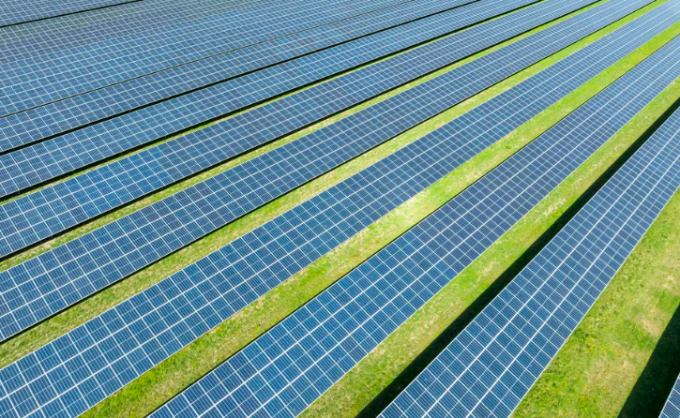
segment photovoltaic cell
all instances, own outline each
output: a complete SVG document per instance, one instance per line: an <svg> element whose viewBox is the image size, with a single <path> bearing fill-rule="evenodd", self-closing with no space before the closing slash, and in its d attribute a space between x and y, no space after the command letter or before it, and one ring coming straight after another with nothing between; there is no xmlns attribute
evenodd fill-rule
<svg viewBox="0 0 680 418"><path fill-rule="evenodd" d="M659 418L680 418L680 378L675 384L663 410ZM677 136L674 138L676 142L680 139Z"/></svg>
<svg viewBox="0 0 680 418"><path fill-rule="evenodd" d="M363 36L466 4L475 0L442 0L411 2L312 28L308 30L201 60L139 78L29 110L0 119L0 151L6 151L22 146L127 112L241 75Z"/></svg>
<svg viewBox="0 0 680 418"><path fill-rule="evenodd" d="M0 196L16 192L136 147L171 135L224 115L331 76L457 29L534 2L537 0L512 0L501 4L476 4L464 9L459 9L360 39L249 74L106 121L0 157ZM238 119L251 121L273 108L291 107L295 113L276 116L274 122L291 124L290 119L306 112L305 123L309 124L437 69L501 40L505 40L522 31L504 22L503 30L488 34L495 26L486 26L482 29L474 28L454 37L437 42L435 46L414 50L317 86ZM565 3L558 8L578 9ZM580 0L575 4L587 4L595 2ZM521 26L533 28L531 21ZM481 34L489 38L475 39ZM374 81L381 76L379 84Z"/></svg>
<svg viewBox="0 0 680 418"><path fill-rule="evenodd" d="M6 255L72 226L164 186L302 127L323 116L315 104L324 101L325 115L356 103L342 97L372 96L403 81L394 71L400 68L406 72L405 77L415 77L413 71L422 72L419 63L429 68L443 66L461 55L447 56L442 50L463 54L469 53L470 49L454 48L455 44L448 43L439 48L429 50L429 56L414 55L400 65L390 65L377 72L364 73L359 80L361 84L351 89L341 84L335 88L322 85L262 107L253 111L126 158L0 207L0 227L3 237L0 241L0 254ZM474 85L467 86L473 78L460 75L465 71L473 72L476 66L482 66L495 58L501 63L507 60L502 54L512 54L515 48L521 48L538 38L533 36L531 41L525 41L465 68L413 91L428 97L425 88L436 88L437 83L460 83L468 89L463 97L467 97L522 68L523 63L550 53L543 50L536 51L515 67L510 66L505 73L491 72L486 78L479 75ZM605 14L585 25L580 24L584 16L571 23L575 32L562 38L563 43L554 45L562 47L599 28L648 2L643 0L620 8L613 7L602 9ZM387 105L381 105L341 123L341 127L371 119L388 110ZM514 30L527 28L520 25L538 25L545 20L537 21L522 15L516 20L502 21ZM398 104L405 109L416 93L407 93L389 101L389 107ZM411 121L401 121L411 126L435 114L439 109L434 107ZM478 45L468 43L467 35L458 42L470 48L482 48ZM475 36L490 42L496 41L482 32L474 32ZM557 13L549 2L547 14ZM561 31L565 24L542 35ZM457 89L451 100L460 97L461 91ZM327 132L340 128L332 127L322 131ZM380 84L374 81L378 77L383 78ZM457 102L449 100L449 107ZM446 101L439 108L445 109Z"/></svg>
<svg viewBox="0 0 680 418"><path fill-rule="evenodd" d="M151 415L155 418L211 416L248 417L292 417L297 415L329 388L518 221L605 142L609 135L588 136L592 130L611 129L596 122L583 135L564 134L560 125L537 139L425 220L364 263L335 284ZM637 112L626 113L633 108L640 109L653 98L651 91L660 92L674 80L670 77L651 78L634 69L625 86L619 83L617 87L642 92L640 100L620 103L623 108L615 106L596 109L597 113L578 112L579 120L569 117L570 121L581 125L612 114L621 116L612 124L621 126ZM676 78L680 73L680 65L676 64L680 51L680 41L671 49L666 49L637 68L662 71L672 68Z"/></svg>
<svg viewBox="0 0 680 418"><path fill-rule="evenodd" d="M55 390L33 393L34 408L43 408L44 413L52 417L65 409L71 415L92 405L149 369L317 259L431 184L571 91L579 73L590 73L589 66L598 67L598 60L621 44L629 43L648 27L629 25L628 32L618 31L588 48L590 52L572 55L556 66L560 71L550 71L550 76L535 76L505 92L450 124L430 134L241 238L37 351L16 365L22 371L28 364L42 364L43 372L34 375L20 374L28 387L38 387L33 383L45 376L50 383L41 385ZM44 358L61 358L65 372L56 373L57 363L52 366ZM65 375L71 376L71 384L53 378ZM99 352L105 360L92 362L94 352ZM17 405L16 410L33 410L29 407ZM659 17L649 14L647 24ZM509 106L514 108L514 113L508 113Z"/></svg>
<svg viewBox="0 0 680 418"><path fill-rule="evenodd" d="M252 0L226 2L222 0L203 0L199 2L193 2L157 0L145 0L141 2L127 3L118 7L93 10L85 14L73 14L53 19L19 25L0 28L0 63L12 62L25 58L94 43L98 41L120 37L182 22L201 19L212 15L249 8L268 3L268 0Z"/></svg>
<svg viewBox="0 0 680 418"><path fill-rule="evenodd" d="M322 155L322 160L313 166L305 164L295 167L287 165L286 153L297 153L294 146L275 152L285 154L278 164L268 155L197 185L79 238L0 274L0 288L3 292L3 300L0 330L5 338L88 295L124 277L234 219L306 181L328 170L332 165L341 163L349 152L359 153L372 137L366 136L352 148L341 148L335 152L322 146L321 151L308 151L300 157L307 161L309 156ZM253 163L259 172L251 176L249 168ZM259 182L269 178L273 181L259 188ZM613 7L620 12L620 3L611 3ZM276 179L288 172L293 173L285 178Z"/></svg>
<svg viewBox="0 0 680 418"><path fill-rule="evenodd" d="M301 2L294 4L271 2L267 7L239 10L240 19L234 19L233 13L214 15L195 22L181 22L169 28L162 27L135 34L25 59L0 65L0 93L3 97L0 107L0 116L6 115L134 78L230 50L239 48L335 20L342 16L348 17L405 0L342 0L338 1L320 0L315 2ZM307 22L300 25L300 19Z"/></svg>
<svg viewBox="0 0 680 418"><path fill-rule="evenodd" d="M382 414L383 418L432 416L449 417L506 417L511 414L598 298L647 230L680 185L680 113L676 112L634 155L539 254L407 388ZM594 116L579 120L568 119L559 125L562 134L594 143L616 131L677 76L680 39L676 39L662 51L666 56L657 54L575 113ZM553 163L546 159L543 168Z"/></svg>
<svg viewBox="0 0 680 418"><path fill-rule="evenodd" d="M19 24L42 19L91 10L97 8L118 5L141 0L62 0L57 2L48 0L18 1L3 1L0 5L0 27L8 25Z"/></svg>

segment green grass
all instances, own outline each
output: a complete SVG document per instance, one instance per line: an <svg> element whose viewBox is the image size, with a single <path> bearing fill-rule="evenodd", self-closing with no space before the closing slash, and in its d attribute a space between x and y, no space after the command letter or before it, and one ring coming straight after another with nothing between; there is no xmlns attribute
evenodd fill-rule
<svg viewBox="0 0 680 418"><path fill-rule="evenodd" d="M207 334L90 411L87 416L142 416L209 371L239 349L332 283L344 274L453 196L537 135L606 85L657 47L667 39L662 36L639 54L634 55L611 71L596 79L561 103L504 141L491 148L453 174L359 234L351 240L263 297ZM422 131L411 132L398 138L391 146L402 141L408 143L452 117L460 109L456 109L431 122L431 126L421 126ZM547 62L531 70L536 71L547 66ZM471 101L465 105L474 106L475 101ZM505 84L498 89L509 87Z"/></svg>
<svg viewBox="0 0 680 418"><path fill-rule="evenodd" d="M0 345L0 367L7 365L60 336L212 252L220 248L233 240L303 202L399 149L421 136L537 72L546 66L543 62L497 85L409 132L340 167L308 184L236 221L162 260L91 297L20 335ZM294 134L219 166L71 231L57 238L0 263L0 271L33 257L162 199L177 192L300 137L321 128L480 57L547 27L566 19L566 17L498 45L408 84ZM585 44L581 43L560 53L555 57L563 57Z"/></svg>

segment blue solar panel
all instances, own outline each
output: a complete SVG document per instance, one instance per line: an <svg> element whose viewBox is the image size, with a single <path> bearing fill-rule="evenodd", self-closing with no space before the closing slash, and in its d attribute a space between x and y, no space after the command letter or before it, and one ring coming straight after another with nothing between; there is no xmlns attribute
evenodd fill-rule
<svg viewBox="0 0 680 418"><path fill-rule="evenodd" d="M372 10L405 0L321 0L313 2L285 3L271 2L265 7L239 10L237 20L232 13L215 15L193 22L181 22L170 27L163 27L104 41L0 65L0 92L5 98L0 104L0 116L6 115L165 69L185 63L280 36Z"/></svg>
<svg viewBox="0 0 680 418"><path fill-rule="evenodd" d="M675 384L660 416L660 418L680 418L680 377Z"/></svg>
<svg viewBox="0 0 680 418"><path fill-rule="evenodd" d="M287 60L395 26L463 5L475 0L429 0L422 4L422 0L417 3L411 2L350 18L212 57L139 78L13 115L0 119L0 151L6 151L50 137L151 104Z"/></svg>
<svg viewBox="0 0 680 418"><path fill-rule="evenodd" d="M508 417L548 365L611 280L680 184L680 113L676 112L537 256L417 378L382 414L384 418L433 416L450 417ZM676 39L666 47L575 113L581 116L577 121L571 116L554 131L584 143L583 147L596 149L602 138L609 137L679 75L680 39ZM553 163L546 158L537 170L541 171ZM574 142L573 148L582 147Z"/></svg>
<svg viewBox="0 0 680 418"><path fill-rule="evenodd" d="M237 167L108 225L0 274L0 288L4 293L0 330L5 338L88 295L124 277L274 198L341 163L351 156L370 148L373 135L357 135L357 140L353 145L345 130L332 135L331 127L308 136L306 143L299 141ZM396 129L403 129L403 122L396 123L393 118L383 118L388 122L380 135L394 135ZM359 114L354 116L364 128L376 122ZM618 11L621 2L608 9L598 9L587 16L592 19L601 10ZM347 141L351 146L334 146L327 139ZM286 158L301 158L302 163L293 166ZM392 99L379 105L384 107L399 101ZM428 87L419 87L405 94L414 94ZM416 100L416 107L408 108L410 116L420 106ZM505 57L505 61L516 63L519 59ZM520 51L522 58L532 56L525 51ZM487 63L498 67L498 63L485 58ZM558 44L568 35L560 33ZM463 93L469 85L462 83L461 88ZM537 36L539 43L546 37ZM319 143L317 147L312 146L315 140ZM457 75L466 70L458 69ZM437 86L433 80L429 85Z"/></svg>
<svg viewBox="0 0 680 418"><path fill-rule="evenodd" d="M321 102L328 102L322 109L327 113L339 110L356 102L357 96L372 95L401 81L406 77L414 77L413 71L420 71L419 64L428 68L445 65L450 60L441 51L451 51L455 54L464 54L468 51L447 43L438 48L429 48L428 55L408 54L408 61L400 61L401 66L391 64L378 71L362 72L359 85L352 89L342 85L334 89L323 85L269 105L106 166L0 207L0 227L3 237L0 241L0 255L11 253L167 185L301 127L322 116L315 104ZM533 62L549 54L551 50L538 50L509 66L502 72L491 72L483 78L478 76L487 72L484 67L491 60L504 61L506 56L534 41L524 41L471 65L407 94L403 94L385 104L372 108L316 135L348 127L392 110L389 106L406 108L417 106L416 93L426 97L430 94L426 89L436 90L438 84L452 84L466 86L467 90L457 90L435 106L410 113L413 120L405 119L394 125L395 130L412 126L457 103L461 96L465 98L523 68L524 63ZM569 24L578 29L569 37L563 37L558 27L542 34L560 37L563 43L553 44L554 51L605 25L631 10L649 1L643 0L623 9L600 9L605 14L585 25L580 23L588 17L580 17ZM535 25L540 23L523 15L519 17L521 24ZM459 43L471 48L482 47L469 42L467 36L459 39ZM517 20L502 21L512 28L519 29ZM386 78L380 84L372 81L384 74ZM406 73L402 78L395 77L399 68ZM485 42L494 42L492 38L484 36ZM428 57L447 58L442 62ZM351 87L355 76L347 81ZM557 13L548 5L549 13ZM481 71L475 80L474 71Z"/></svg>
<svg viewBox="0 0 680 418"><path fill-rule="evenodd" d="M141 2L135 2L112 8L99 9L83 14L75 14L29 24L0 28L0 63L10 62L93 43L107 39L118 38L135 33L188 21L196 21L209 16L228 12L233 13L237 10L269 2L269 0L247 0L247 2L216 0L204 0L197 2L154 0L145 0ZM281 0L289 3L295 0Z"/></svg>
<svg viewBox="0 0 680 418"><path fill-rule="evenodd" d="M581 53L564 60L559 66L562 71L551 71L551 77L535 76L454 121L261 227L37 351L18 365L20 371L26 369L25 365L52 356L61 357L70 376L75 376L76 357L86 359L92 351L98 349L107 361L78 372L69 385L53 379L57 376L49 367L39 376L47 376L55 394L36 395L36 405L46 408L58 397L64 402L65 394L76 387L83 396L73 409L87 408L165 359L210 329L314 261L431 184L571 91L573 86L565 74L576 77L579 72L589 73L588 65L612 52L612 41L601 40L585 54ZM640 35L646 27L631 27L627 35ZM626 33L619 32L609 36L623 44ZM40 378L22 373L27 383ZM499 118L510 107L516 110ZM95 377L97 384L84 383ZM59 409L52 405L51 416ZM112 373L102 372L108 368Z"/></svg>
<svg viewBox="0 0 680 418"><path fill-rule="evenodd" d="M659 93L680 74L680 40L624 77L627 83L617 83L616 89L642 93L637 100L627 97L617 101L612 88L590 103L606 99L611 105L573 114L566 120L584 128L567 131L561 123L537 139L396 241L391 244L161 408L150 416L157 418L211 416L249 417L293 417L300 413L347 372L519 220L593 153L632 116L653 99L653 92ZM662 79L649 79L645 70L660 72L670 69ZM447 410L437 409L430 416L447 416ZM405 415L411 417L423 415L410 410ZM486 327L475 327L476 334L481 334ZM611 124L600 123L612 115ZM603 135L588 135L597 130Z"/></svg>
<svg viewBox="0 0 680 418"><path fill-rule="evenodd" d="M17 1L3 1L0 5L0 27L30 22L37 20L55 17L73 13L81 12L103 7L118 5L137 1L141 0L62 0L57 2L49 0Z"/></svg>
<svg viewBox="0 0 680 418"><path fill-rule="evenodd" d="M513 0L499 4L487 5L483 3L460 10L456 10L363 38L271 67L115 118L0 157L0 197L16 192L147 143L163 138L243 108L331 76L441 35L530 3L536 0ZM309 124L441 67L523 31L510 26L491 34L484 34L497 26L487 26L482 29L475 28L455 37L438 42L433 46L385 61L333 80L267 108L286 106L294 109L296 113L306 112L305 124ZM265 110L260 110L237 120L260 118ZM274 121L285 124L294 116L279 115ZM403 67L404 62L414 60L413 68ZM578 0L577 4L589 4L595 1ZM491 38L475 40L480 34ZM374 83L375 77L383 77L380 83ZM532 28L530 21L522 26ZM334 101L326 98L333 93ZM560 9L570 6L562 4ZM281 133L291 132L290 128Z"/></svg>

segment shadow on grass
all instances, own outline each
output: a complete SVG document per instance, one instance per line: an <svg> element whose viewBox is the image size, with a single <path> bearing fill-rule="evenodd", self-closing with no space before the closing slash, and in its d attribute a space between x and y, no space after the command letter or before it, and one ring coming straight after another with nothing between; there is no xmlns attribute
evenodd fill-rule
<svg viewBox="0 0 680 418"><path fill-rule="evenodd" d="M374 418L397 397L402 390L421 373L424 369L500 292L540 251L562 228L593 196L612 176L680 106L680 99L672 105L600 176L565 212L549 229L545 232L490 286L419 355L404 371L358 414L357 418ZM667 365L672 363L680 368L679 356L680 350L680 309L675 314L662 339L656 349L654 355L659 351L660 362L654 366L657 370L651 370L648 375L646 371L636 386L619 418L632 418L653 417L657 418L666 396L670 393L670 388L678 374L678 370L669 371ZM657 389L655 401L655 414L645 410L644 414L640 413L651 403L650 385ZM656 377L660 366L672 377L668 377L668 386L661 386L661 380ZM639 397L633 397L637 392L641 391ZM664 399L659 401L659 395ZM628 408L629 400L632 405ZM666 334L672 335L666 338Z"/></svg>
<svg viewBox="0 0 680 418"><path fill-rule="evenodd" d="M646 366L632 390L619 414L619 418L658 418L663 407L680 372L680 308L674 314L656 346Z"/></svg>

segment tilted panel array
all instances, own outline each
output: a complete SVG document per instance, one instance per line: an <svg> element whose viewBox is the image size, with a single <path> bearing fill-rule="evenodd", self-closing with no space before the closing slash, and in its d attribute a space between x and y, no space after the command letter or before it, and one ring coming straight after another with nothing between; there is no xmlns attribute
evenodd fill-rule
<svg viewBox="0 0 680 418"><path fill-rule="evenodd" d="M550 131L564 134L556 137L551 133L541 136L443 207L252 343L151 415L155 418L213 416L248 417L293 417L300 413L340 378L508 230L596 151L610 137L566 134L557 126ZM670 47L662 49L623 78L616 88L639 93L639 99L577 114L583 122L592 121L595 126L587 131L603 129L612 135L679 75L680 39ZM611 127L597 123L613 115ZM611 89L594 100L609 99Z"/></svg>
<svg viewBox="0 0 680 418"><path fill-rule="evenodd" d="M98 9L84 14L73 14L53 19L22 25L0 28L0 63L5 63L89 44L108 39L118 38L135 33L188 21L195 20L227 12L233 13L240 9L254 7L261 4L266 4L268 0L251 0L246 7L237 3L220 0L204 0L200 2L175 2L145 0L126 4L118 7ZM237 13L232 16L238 18Z"/></svg>
<svg viewBox="0 0 680 418"><path fill-rule="evenodd" d="M227 114L323 79L465 26L531 3L537 0L514 0L492 5L481 4L450 12L363 38L262 70L105 121L11 153L0 156L0 196L5 196L156 140L161 139ZM416 57L428 59L435 47L413 51L405 57L399 56L312 88L307 91L271 105L266 108L292 107L297 114L274 119L277 123L286 122L301 112L313 113L304 120L308 124L439 68L454 57L460 59L469 51L478 52L485 45L493 45L493 39L504 40L519 31L515 28L509 27L489 37L467 45L460 51L455 50L432 62L426 61L412 69L403 66ZM462 37L474 38L469 30L465 35L437 43L437 48L460 41ZM261 118L262 109L241 118ZM334 93L340 96L331 101L325 97ZM386 78L374 86L377 76ZM523 27L531 27L532 22L526 22ZM575 9L567 3L561 6ZM581 0L577 4L592 3Z"/></svg>
<svg viewBox="0 0 680 418"><path fill-rule="evenodd" d="M662 411L660 418L680 418L680 377L676 382ZM680 138L675 138L676 141L680 140Z"/></svg>
<svg viewBox="0 0 680 418"><path fill-rule="evenodd" d="M35 404L54 416L59 410L58 397L68 412L92 405L154 366L348 239L473 156L570 92L576 84L590 78L583 77L602 65L597 61L614 52L620 44L631 43L646 30L642 25L630 25L589 46L587 53L576 53L545 72L550 75L537 75L505 92L474 110L241 238L44 347L16 364L16 368L3 373L24 377L23 384L31 387ZM55 390L51 394L34 383L44 377L50 382L47 386ZM42 364L42 372L31 375L25 372L36 364ZM60 357L61 363L46 360ZM63 372L55 372L63 364Z"/></svg>
<svg viewBox="0 0 680 418"><path fill-rule="evenodd" d="M322 148L322 152L317 151L301 155L305 160L314 155L325 156L316 166L304 164L298 169L286 165L286 153L296 153L295 144L272 155L283 154L280 171L274 171L267 175L261 174L249 175L250 165L255 165L256 171L276 166L269 155L208 180L150 206L0 274L0 285L4 291L2 323L1 329L5 338L51 314L149 264L154 261L270 200L293 187L322 173L348 156L349 148L341 148L333 154L331 149ZM372 136L366 136L355 145L360 153ZM267 188L258 188L258 181L275 176ZM275 179L287 172L293 172L288 178ZM393 128L385 127L387 134ZM341 133L339 138L347 138Z"/></svg>
<svg viewBox="0 0 680 418"><path fill-rule="evenodd" d="M470 3L475 0L434 0L423 4L411 2L316 27L297 33L183 65L56 102L9 116L0 119L0 153L79 128L86 125L149 105L253 71L320 50L338 44Z"/></svg>
<svg viewBox="0 0 680 418"><path fill-rule="evenodd" d="M314 94L314 88L255 110L156 147L58 184L0 207L0 230L4 236L0 243L0 255L6 255L174 182L184 177L200 171L288 132L302 128L314 117L319 118L320 108L313 107L321 100L326 102L325 109L329 112L351 105L341 94L351 97L354 90L344 89L338 91L319 87L320 98ZM534 35L529 41L525 41L487 57L417 89L414 93L401 94L385 103L374 107L322 131L318 135L366 121L397 106L405 107L420 94L428 94L426 89L453 82L463 84L448 96L444 93L443 99L450 99L430 109L424 109L411 120L401 120L401 124L413 126L456 102L451 99L460 96L460 88L469 90L467 97L510 74L522 65L552 51L541 48L531 53L515 66L504 66L505 72L490 71L488 76L477 75L478 81L472 82L474 76L465 74L496 59L503 64L508 59L504 56L541 38ZM553 46L566 45L618 18L649 1L630 3L625 7L616 7L624 1L619 1L612 7L598 10L567 24L553 28L542 34L563 37L561 42ZM392 70L391 66L386 68L383 83L371 83L373 73L365 74L361 81L364 85L364 91L357 86L358 91L368 95L402 81ZM415 55L413 65L400 66L412 78L419 62L429 66L445 64L433 58L443 56L435 51L423 61L423 55ZM445 50L465 54L470 51L451 48ZM291 112L291 103L302 113L297 115ZM516 29L518 21L506 22ZM593 19L587 25L581 25L582 20ZM572 33L564 27L574 25ZM468 39L464 37L459 40L463 43ZM381 125L388 121L380 120Z"/></svg>
<svg viewBox="0 0 680 418"><path fill-rule="evenodd" d="M539 254L407 388L382 414L384 418L433 416L450 417L508 417L536 381L598 298L680 184L680 113L676 113L634 155ZM568 117L555 131L572 138L594 143L616 131L678 75L676 61L680 53L680 39L676 39L662 50L573 114L582 118ZM545 158L542 170L553 162Z"/></svg>
<svg viewBox="0 0 680 418"><path fill-rule="evenodd" d="M32 1L4 1L0 6L0 27L18 24L74 13L86 11L98 8L123 4L141 0L62 0L57 2L48 0L34 0Z"/></svg>
<svg viewBox="0 0 680 418"><path fill-rule="evenodd" d="M405 0L342 0L336 1L320 0L312 3L302 1L290 4L274 2L266 6L240 10L234 13L225 13L207 17L196 22L181 22L170 27L162 27L122 37L7 63L0 65L0 93L5 98L0 104L0 116L17 112L96 89L209 56L274 38L321 24L369 11Z"/></svg>

